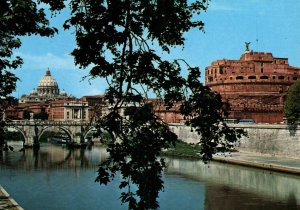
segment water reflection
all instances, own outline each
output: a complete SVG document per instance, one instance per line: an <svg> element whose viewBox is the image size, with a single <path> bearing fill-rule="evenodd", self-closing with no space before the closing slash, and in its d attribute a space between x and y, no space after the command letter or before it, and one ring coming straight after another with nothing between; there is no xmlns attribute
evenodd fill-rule
<svg viewBox="0 0 300 210"><path fill-rule="evenodd" d="M119 177L107 187L100 187L94 181L99 163L106 159L108 155L105 149L100 147L94 147L90 150L69 150L65 147L42 144L39 151L28 149L20 153L18 149L22 147L14 144L15 152L4 153L0 162L0 182L19 203L26 209L127 209L126 205L121 206L118 198L120 194L118 187ZM294 176L255 169L214 162L206 165L199 161L183 160L168 158L166 160L168 167L165 172L165 191L160 193L161 209L181 210L187 208L191 210L228 210L241 209L245 210L268 209L277 210L282 209L295 210L300 209L300 176Z"/></svg>
<svg viewBox="0 0 300 210"><path fill-rule="evenodd" d="M21 145L14 143L15 152L8 152L3 154L3 158L0 161L1 165L9 168L29 170L37 169L41 170L62 169L74 168L78 167L83 168L95 167L105 159L106 159L108 155L105 149L100 147L94 147L89 150L81 149L69 149L63 146L45 143L41 145L40 149L36 150L32 149L28 149L19 151Z"/></svg>
<svg viewBox="0 0 300 210"><path fill-rule="evenodd" d="M298 176L277 173L273 173L269 171L238 166L234 166L229 164L219 163L214 162L207 165L199 161L186 161L174 159L167 159L168 166L166 173L174 174L179 174L189 179L197 180L206 183L205 210L209 210L224 209L222 210L243 209L271 209L275 210L280 209L300 209L300 177Z"/></svg>

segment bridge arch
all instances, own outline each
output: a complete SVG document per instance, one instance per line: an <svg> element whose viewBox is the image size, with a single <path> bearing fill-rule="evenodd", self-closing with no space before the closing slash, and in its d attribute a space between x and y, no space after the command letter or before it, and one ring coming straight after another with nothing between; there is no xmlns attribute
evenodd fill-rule
<svg viewBox="0 0 300 210"><path fill-rule="evenodd" d="M70 130L62 126L60 126L57 128L65 132L71 141L73 140L73 138L72 133L69 131ZM38 141L40 141L40 137L45 133L45 131L50 129L54 127L52 126L45 126L47 127L43 127L39 135L38 136Z"/></svg>
<svg viewBox="0 0 300 210"><path fill-rule="evenodd" d="M83 135L84 139L86 139L88 135L89 134L93 131L96 131L96 128L93 126L92 126L88 128Z"/></svg>
<svg viewBox="0 0 300 210"><path fill-rule="evenodd" d="M27 138L27 137L23 129L22 129L17 126L9 126L12 128L16 130L21 133L23 137L22 142L25 143Z"/></svg>

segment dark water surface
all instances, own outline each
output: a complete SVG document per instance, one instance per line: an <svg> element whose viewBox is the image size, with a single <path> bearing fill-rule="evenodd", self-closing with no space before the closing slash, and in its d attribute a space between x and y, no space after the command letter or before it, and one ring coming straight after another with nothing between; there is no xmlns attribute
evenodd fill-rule
<svg viewBox="0 0 300 210"><path fill-rule="evenodd" d="M63 210L76 209L81 210L85 209L90 210L96 209L109 210L127 209L127 205L120 205L118 183L120 177L116 177L115 181L103 187L94 182L97 172L97 165L107 157L105 149L98 147L94 147L90 150L80 150L70 151L60 146L46 144L42 144L40 150L36 153L29 149L24 152L18 152L18 145L14 146L17 151L5 153L0 162L0 183L25 210ZM166 160L168 167L164 173L165 189L160 195L159 202L162 210L245 210L269 209L274 210L285 209L289 210L300 209L300 176L294 176L267 171L211 162L208 166L199 161L181 160L168 158Z"/></svg>

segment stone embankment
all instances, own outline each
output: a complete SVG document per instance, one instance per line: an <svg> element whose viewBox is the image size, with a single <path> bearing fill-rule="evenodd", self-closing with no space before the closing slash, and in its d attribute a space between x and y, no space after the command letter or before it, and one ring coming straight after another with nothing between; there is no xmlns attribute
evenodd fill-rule
<svg viewBox="0 0 300 210"><path fill-rule="evenodd" d="M239 152L224 154L220 154L214 155L213 160L228 163L260 168L269 170L300 175L300 126L294 127L286 125L256 124L247 125L237 124L231 124L228 126L235 128L243 128L249 135L241 138L236 144L236 148ZM182 124L172 124L171 128L178 136L182 140L188 143L196 144L199 140L199 136L188 127Z"/></svg>
<svg viewBox="0 0 300 210"><path fill-rule="evenodd" d="M248 133L248 137L242 137L236 145L236 149L241 152L250 152L257 153L265 155L285 157L290 158L296 158L300 159L300 126L296 127L286 125L282 124L253 124L249 125L237 124L229 124L230 127L237 128L242 128ZM182 124L171 124L170 126L173 131L177 134L180 139L188 143L194 143L194 144L198 142L199 136L188 127Z"/></svg>
<svg viewBox="0 0 300 210"><path fill-rule="evenodd" d="M4 189L4 188L0 186L0 210L23 210L23 208L19 206L17 202L13 199L10 196Z"/></svg>

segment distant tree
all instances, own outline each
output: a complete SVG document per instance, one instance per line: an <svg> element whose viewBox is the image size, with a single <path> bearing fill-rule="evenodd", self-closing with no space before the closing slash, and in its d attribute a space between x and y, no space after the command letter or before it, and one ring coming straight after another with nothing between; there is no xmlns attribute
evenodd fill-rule
<svg viewBox="0 0 300 210"><path fill-rule="evenodd" d="M34 113L33 118L33 119L48 120L48 113L47 113L43 111L42 112L36 113Z"/></svg>
<svg viewBox="0 0 300 210"><path fill-rule="evenodd" d="M300 80L297 80L296 82L289 87L287 98L285 103L284 112L285 116L287 119L288 124L294 124L298 122L300 118Z"/></svg>
<svg viewBox="0 0 300 210"><path fill-rule="evenodd" d="M29 120L30 118L30 111L26 110L24 110L23 113L23 119L25 119Z"/></svg>

